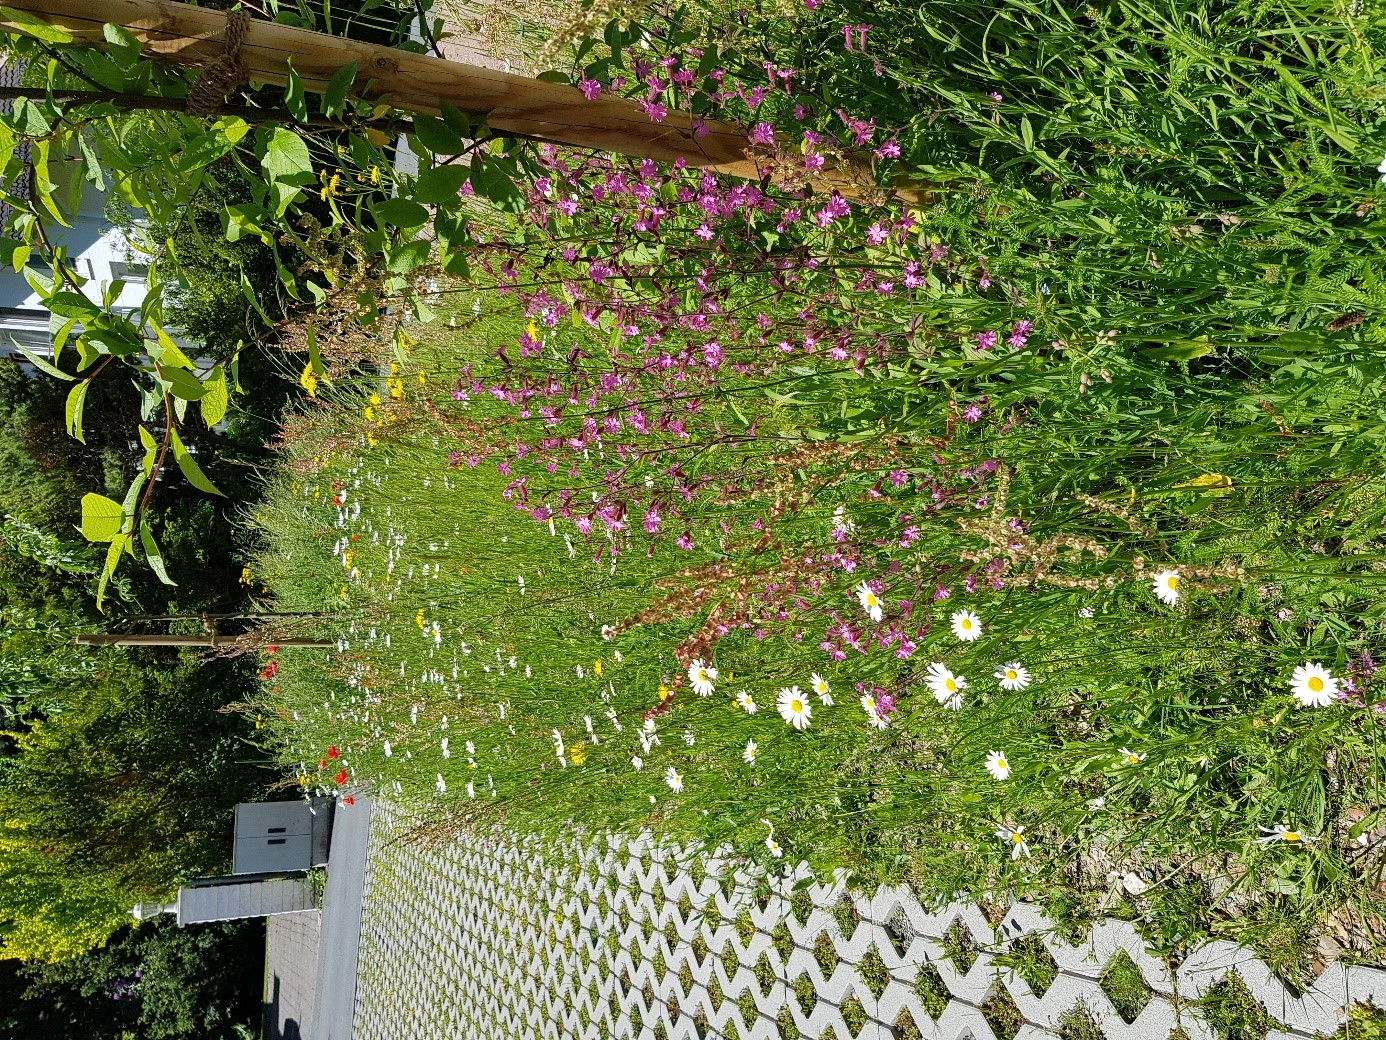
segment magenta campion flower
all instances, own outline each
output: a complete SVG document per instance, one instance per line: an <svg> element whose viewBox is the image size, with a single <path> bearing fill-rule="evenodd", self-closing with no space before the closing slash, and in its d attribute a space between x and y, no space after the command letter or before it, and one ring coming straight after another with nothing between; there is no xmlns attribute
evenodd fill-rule
<svg viewBox="0 0 1386 1040"><path fill-rule="evenodd" d="M759 122L753 127L749 136L750 144L755 145L762 145L769 146L775 144L774 129L768 122Z"/></svg>
<svg viewBox="0 0 1386 1040"><path fill-rule="evenodd" d="M693 550L694 544L690 532L686 531L675 539L675 543L678 547L687 551Z"/></svg>
<svg viewBox="0 0 1386 1040"><path fill-rule="evenodd" d="M991 350L997 345L998 339L998 334L993 331L988 331L977 334L977 350Z"/></svg>
<svg viewBox="0 0 1386 1040"><path fill-rule="evenodd" d="M977 423L982 417L982 410L976 403L968 405L963 411L962 416L963 420L969 423Z"/></svg>
<svg viewBox="0 0 1386 1040"><path fill-rule="evenodd" d="M866 234L867 240L869 244L878 245L883 243L889 238L889 232L878 222L873 224L867 229Z"/></svg>
<svg viewBox="0 0 1386 1040"><path fill-rule="evenodd" d="M886 159L892 159L899 158L901 154L901 150L899 144L894 139L886 142L876 149L874 154L879 158Z"/></svg>
<svg viewBox="0 0 1386 1040"><path fill-rule="evenodd" d="M654 101L643 101L641 106L648 118L657 123L663 122L668 114L668 108L662 102ZM703 132L706 133L705 127Z"/></svg>
<svg viewBox="0 0 1386 1040"><path fill-rule="evenodd" d="M646 533L654 534L659 531L662 520L662 518L655 508L651 507L644 515L643 522L643 527Z"/></svg>

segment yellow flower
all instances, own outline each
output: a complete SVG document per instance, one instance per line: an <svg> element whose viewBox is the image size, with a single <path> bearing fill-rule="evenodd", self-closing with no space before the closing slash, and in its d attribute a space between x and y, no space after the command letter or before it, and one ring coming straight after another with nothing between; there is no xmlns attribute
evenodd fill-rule
<svg viewBox="0 0 1386 1040"><path fill-rule="evenodd" d="M241 584L248 585L253 584L253 575L250 566L244 566L239 579Z"/></svg>
<svg viewBox="0 0 1386 1040"><path fill-rule="evenodd" d="M318 379L313 370L311 359L304 367L300 377L300 384L311 397L315 397L318 384Z"/></svg>
<svg viewBox="0 0 1386 1040"><path fill-rule="evenodd" d="M380 396L378 393L372 393L368 399L370 405L379 406L383 403Z"/></svg>
<svg viewBox="0 0 1386 1040"><path fill-rule="evenodd" d="M602 663L599 659L594 662L594 671L597 676L601 676L602 672Z"/></svg>
<svg viewBox="0 0 1386 1040"><path fill-rule="evenodd" d="M373 164L370 169L370 180L372 185L378 185L381 178L381 170Z"/></svg>
<svg viewBox="0 0 1386 1040"><path fill-rule="evenodd" d="M671 692L665 684L661 683L658 689L658 695L661 702L665 701L670 697Z"/></svg>
<svg viewBox="0 0 1386 1040"><path fill-rule="evenodd" d="M583 743L578 743L569 748L569 756L574 765L580 765L584 764L587 754L587 749Z"/></svg>

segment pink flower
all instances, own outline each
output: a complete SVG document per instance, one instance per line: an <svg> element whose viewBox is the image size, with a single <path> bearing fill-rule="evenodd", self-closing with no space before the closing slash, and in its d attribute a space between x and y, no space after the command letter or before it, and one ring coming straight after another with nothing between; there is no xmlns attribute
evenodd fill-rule
<svg viewBox="0 0 1386 1040"><path fill-rule="evenodd" d="M901 150L899 144L894 139L886 142L876 149L874 154L879 158L886 159L892 159L899 158L901 154Z"/></svg>
<svg viewBox="0 0 1386 1040"><path fill-rule="evenodd" d="M660 101L648 101L641 102L641 106L648 118L657 123L663 122L668 114L668 108ZM704 127L704 135L707 129ZM695 136L696 134L696 123L695 125Z"/></svg>
<svg viewBox="0 0 1386 1040"><path fill-rule="evenodd" d="M977 350L988 350L992 349L997 345L998 339L998 334L993 331L988 331L977 334Z"/></svg>
<svg viewBox="0 0 1386 1040"><path fill-rule="evenodd" d="M753 127L749 136L750 144L759 145L772 146L775 141L773 128L769 123L759 122Z"/></svg>

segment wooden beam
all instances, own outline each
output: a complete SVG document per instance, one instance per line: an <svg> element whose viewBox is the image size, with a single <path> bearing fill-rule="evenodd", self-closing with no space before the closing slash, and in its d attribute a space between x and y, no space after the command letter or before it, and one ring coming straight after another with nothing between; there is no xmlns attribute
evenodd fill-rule
<svg viewBox="0 0 1386 1040"><path fill-rule="evenodd" d="M636 103L609 96L590 101L577 88L251 18L241 56L253 80L284 86L290 57L306 92L323 93L336 71L353 62L357 65L357 95L414 114L439 115L443 99L470 116L484 118L493 132L667 162L683 159L690 165L748 179L760 179L766 171L749 155L744 127L721 120L705 119L696 134L692 114L672 110L660 124L650 120ZM195 68L222 57L226 13L170 0L14 0L0 10L0 30L25 34L25 24L3 14L4 9L36 14L88 46L105 46L103 24L121 25L141 41L149 58ZM860 156L816 176L816 183L853 198L876 190L869 157ZM890 190L904 200L921 205L933 198L927 187L902 176Z"/></svg>

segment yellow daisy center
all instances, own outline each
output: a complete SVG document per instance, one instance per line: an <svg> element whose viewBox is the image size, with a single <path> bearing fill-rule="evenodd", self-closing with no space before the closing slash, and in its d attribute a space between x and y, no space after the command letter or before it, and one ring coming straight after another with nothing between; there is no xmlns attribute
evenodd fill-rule
<svg viewBox="0 0 1386 1040"><path fill-rule="evenodd" d="M965 618L960 621L960 627L966 630L970 630L972 626L972 623L970 619Z"/></svg>
<svg viewBox="0 0 1386 1040"><path fill-rule="evenodd" d="M1178 586L1178 575L1172 575L1167 578L1166 585L1172 590L1177 590Z"/></svg>
<svg viewBox="0 0 1386 1040"><path fill-rule="evenodd" d="M954 679L950 678L945 680L945 687L949 693L957 691L957 685Z"/></svg>
<svg viewBox="0 0 1386 1040"><path fill-rule="evenodd" d="M866 597L866 602L869 607L874 607L879 604L875 595L869 592Z"/></svg>
<svg viewBox="0 0 1386 1040"><path fill-rule="evenodd" d="M698 669L698 677L699 681L707 681L708 677L706 669Z"/></svg>
<svg viewBox="0 0 1386 1040"><path fill-rule="evenodd" d="M1128 762L1131 764L1138 764L1141 760L1139 756L1135 754L1129 754L1128 757Z"/></svg>
<svg viewBox="0 0 1386 1040"><path fill-rule="evenodd" d="M1014 670L1008 669L1005 674L1007 679L1012 681L1018 679L1018 673Z"/></svg>
<svg viewBox="0 0 1386 1040"><path fill-rule="evenodd" d="M1024 840L1022 834L1013 832L1011 836L1011 842L1014 844L1021 844Z"/></svg>
<svg viewBox="0 0 1386 1040"><path fill-rule="evenodd" d="M1004 770L1008 769L1008 765L1006 760L1004 757L998 759L996 763L998 768Z"/></svg>
<svg viewBox="0 0 1386 1040"><path fill-rule="evenodd" d="M1287 842L1297 842L1302 840L1302 837L1300 833L1296 831L1285 831L1282 836L1283 840Z"/></svg>
<svg viewBox="0 0 1386 1040"><path fill-rule="evenodd" d="M793 699L790 703L791 711L796 714L801 713L803 709L803 703L798 699Z"/></svg>
<svg viewBox="0 0 1386 1040"><path fill-rule="evenodd" d="M1318 676L1314 676L1309 678L1306 684L1311 691L1317 693L1322 692L1325 685L1322 679Z"/></svg>

